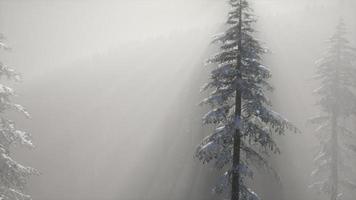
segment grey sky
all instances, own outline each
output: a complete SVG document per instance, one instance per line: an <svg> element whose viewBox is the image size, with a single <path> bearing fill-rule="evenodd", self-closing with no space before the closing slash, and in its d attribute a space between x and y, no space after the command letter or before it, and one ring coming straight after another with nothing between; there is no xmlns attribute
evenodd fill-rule
<svg viewBox="0 0 356 200"><path fill-rule="evenodd" d="M199 89L207 77L207 69L203 65L205 59L214 51L214 47L209 46L211 38L225 19L227 6L225 0L66 0L0 0L0 32L6 36L7 42L13 49L0 55L1 61L24 73L24 82L15 86L19 94L18 101L28 108L32 115L32 120L18 119L20 126L33 134L37 148L29 153L20 149L18 155L23 161L36 167L42 172L41 176L31 179L28 190L36 200L152 200L181 200L185 199L208 200L202 193L208 193L212 183L211 170L198 165L192 158L194 149L204 133L200 123L202 109L196 105L204 95L199 93ZM272 97L276 109L284 114L304 131L302 135L288 135L280 140L284 154L272 158L281 174L289 200L300 200L315 197L309 192L305 192L312 166L310 152L316 143L304 120L316 110L311 92L315 83L309 81L313 74L314 60L320 56L325 46L324 42L333 31L340 16L344 17L351 33L355 34L355 3L351 0L338 1L334 0L256 0L254 4L259 20L257 25L258 35L273 52L266 56L266 63L272 67L273 75L272 83L277 88ZM257 178L259 182L257 186L262 196L278 200L284 195L274 191L270 178L263 180ZM299 152L301 144L306 147ZM264 187L266 181L271 187ZM302 156L302 161L296 160Z"/></svg>

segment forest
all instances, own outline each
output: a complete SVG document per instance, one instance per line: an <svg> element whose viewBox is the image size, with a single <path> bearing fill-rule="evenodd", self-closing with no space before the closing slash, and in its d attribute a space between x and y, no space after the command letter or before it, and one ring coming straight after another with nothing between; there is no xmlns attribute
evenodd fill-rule
<svg viewBox="0 0 356 200"><path fill-rule="evenodd" d="M85 0L0 0L0 200L355 200L356 194L356 0Z"/></svg>

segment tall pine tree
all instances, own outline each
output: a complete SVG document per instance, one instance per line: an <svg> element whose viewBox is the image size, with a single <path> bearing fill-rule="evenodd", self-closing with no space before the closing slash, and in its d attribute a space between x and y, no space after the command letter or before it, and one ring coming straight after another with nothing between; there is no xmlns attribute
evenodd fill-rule
<svg viewBox="0 0 356 200"><path fill-rule="evenodd" d="M24 114L27 118L29 115L26 111L23 106L12 102L12 99L15 95L13 89L0 83L0 200L28 200L32 198L28 195L24 193L24 188L27 180L30 175L37 174L36 170L30 167L25 166L16 161L11 154L11 149L17 145L21 145L29 147L33 147L33 145L29 134L17 128L14 121L11 120L6 117L6 112L14 110ZM10 80L18 81L20 77L14 70L6 66L2 63L0 63L0 78L6 78ZM0 36L0 49L7 49L6 45L2 42L4 37Z"/></svg>
<svg viewBox="0 0 356 200"><path fill-rule="evenodd" d="M320 149L315 158L316 168L312 173L315 181L310 187L316 189L320 192L330 195L330 200L335 200L355 189L356 174L352 171L352 162L355 162L356 150L356 134L347 127L347 119L356 114L356 49L350 46L349 41L345 38L346 30L344 22L340 22L335 33L328 42L330 46L327 51L324 57L317 61L317 72L316 79L321 82L321 87L315 90L315 94L320 98L318 102L322 112L321 116L314 117L311 122L317 125L316 133L320 143Z"/></svg>
<svg viewBox="0 0 356 200"><path fill-rule="evenodd" d="M214 132L205 138L197 148L196 157L204 163L213 163L216 168L225 172L221 180L213 190L218 193L226 193L232 200L245 199L259 199L257 195L245 184L245 180L253 176L252 165L270 169L270 165L264 157L269 151L280 152L273 138L273 134L284 134L287 129L298 130L279 114L271 110L271 104L264 91L271 91L272 87L267 81L271 76L270 70L261 63L262 56L266 51L255 38L253 24L257 21L247 0L230 0L231 9L226 24L226 31L215 38L213 42L219 44L220 51L207 61L215 66L210 75L210 81L202 89L212 91L207 99L202 100L202 104L210 105L211 109L203 118L203 123L214 126Z"/></svg>

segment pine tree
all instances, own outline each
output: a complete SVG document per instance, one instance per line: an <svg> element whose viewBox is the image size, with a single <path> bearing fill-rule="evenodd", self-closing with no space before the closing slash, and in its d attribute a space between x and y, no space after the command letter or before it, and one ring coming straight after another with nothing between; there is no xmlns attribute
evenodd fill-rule
<svg viewBox="0 0 356 200"><path fill-rule="evenodd" d="M328 42L330 46L324 57L317 61L317 71L316 80L321 81L321 87L315 90L315 94L320 97L318 102L323 114L311 119L311 123L318 125L316 133L320 143L320 150L315 158L316 168L312 173L315 181L310 187L316 189L320 192L330 195L331 200L335 200L347 193L352 189L356 189L356 185L354 181L356 177L352 171L351 162L356 160L356 147L355 143L356 135L346 125L347 118L356 115L356 97L355 93L356 89L356 49L350 46L349 41L345 38L346 30L344 22L340 22L335 33Z"/></svg>
<svg viewBox="0 0 356 200"><path fill-rule="evenodd" d="M203 124L211 125L214 129L212 134L206 137L198 147L195 156L204 163L212 163L218 170L225 170L221 180L213 190L217 193L224 193L233 200L244 199L260 199L245 183L245 179L252 178L253 173L252 166L269 169L271 168L264 155L271 151L275 153L280 152L273 138L274 134L284 134L287 129L297 131L297 129L279 114L271 110L271 104L265 93L273 89L267 81L271 76L270 70L261 63L263 55L266 51L255 37L255 31L252 25L257 21L247 0L230 0L231 10L228 15L225 32L217 36L212 42L219 44L220 51L207 61L215 66L211 73L210 80L202 89L212 91L210 95L201 102L208 105L212 108L203 118Z"/></svg>
<svg viewBox="0 0 356 200"><path fill-rule="evenodd" d="M0 84L0 200L27 200L31 199L29 195L24 194L24 188L27 180L30 175L37 174L36 170L30 167L24 166L14 159L11 154L11 148L17 145L21 145L29 147L34 147L28 133L20 130L16 127L15 122L6 117L6 112L11 110L18 111L28 117L30 116L23 106L12 102L12 99L15 95L14 91L10 87ZM18 81L20 78L19 74L12 69L0 63L0 78L6 78L10 80ZM7 49L7 46L3 42L3 37L0 35L0 49Z"/></svg>

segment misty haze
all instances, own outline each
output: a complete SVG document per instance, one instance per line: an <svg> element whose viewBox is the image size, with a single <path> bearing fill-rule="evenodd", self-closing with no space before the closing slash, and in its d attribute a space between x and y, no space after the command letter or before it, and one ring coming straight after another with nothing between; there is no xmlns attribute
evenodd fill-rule
<svg viewBox="0 0 356 200"><path fill-rule="evenodd" d="M356 0L101 0L0 0L0 200L356 200Z"/></svg>

